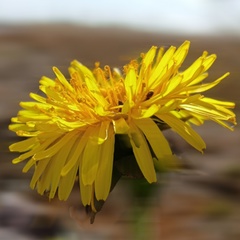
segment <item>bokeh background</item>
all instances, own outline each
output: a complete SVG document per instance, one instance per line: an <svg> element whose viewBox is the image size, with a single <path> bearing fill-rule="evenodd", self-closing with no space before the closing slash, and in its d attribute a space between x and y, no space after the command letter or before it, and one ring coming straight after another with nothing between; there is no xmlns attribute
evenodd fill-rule
<svg viewBox="0 0 240 240"><path fill-rule="evenodd" d="M0 178L0 239L37 239L118 239L211 240L240 239L240 158L240 133L238 125L233 132L212 123L208 123L196 129L207 143L207 148L204 154L198 153L169 130L166 134L174 150L182 160L183 169L159 176L159 185L151 187L137 184L134 180L122 179L113 191L103 209L97 216L94 224L90 225L89 220L80 204L77 187L67 202L51 201L28 188L32 172L24 175L21 171L23 164L12 165L11 160L17 155L8 152L8 145L20 139L8 130L9 119L16 115L19 108L19 101L29 101L29 92L38 92L38 81L42 75L53 77L52 66L56 66L66 74L70 61L76 59L91 68L95 61L100 61L102 65L108 64L113 67L120 67L147 50L153 45L162 46L179 45L186 39L191 40L191 48L183 68L187 66L205 50L218 56L217 60L209 72L209 80L213 80L230 70L231 75L218 86L205 94L218 99L236 102L235 112L239 117L240 89L240 0L168 0L164 1L152 0L123 0L119 1L101 0L70 0L66 1L48 0L37 1L25 0L2 0L0 4Z"/></svg>

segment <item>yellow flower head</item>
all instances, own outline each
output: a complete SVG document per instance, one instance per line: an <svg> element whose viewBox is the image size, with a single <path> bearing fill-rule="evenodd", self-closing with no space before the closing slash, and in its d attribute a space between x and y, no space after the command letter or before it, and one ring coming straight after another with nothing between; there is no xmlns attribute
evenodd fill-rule
<svg viewBox="0 0 240 240"><path fill-rule="evenodd" d="M106 65L103 70L98 63L92 71L77 61L73 61L69 69L70 77L69 82L55 66L53 70L56 76L55 81L44 76L40 81L40 89L46 96L41 96L33 93L29 96L35 101L19 103L23 108L13 120L9 130L15 131L18 136L28 137L27 139L11 145L9 150L23 153L12 162L17 163L29 159L23 170L27 171L34 166L34 173L30 185L41 194L48 192L49 198L53 198L57 192L59 200L66 200L71 192L75 181L79 181L82 202L84 206L89 205L95 212L94 200L106 200L110 192L116 145L115 140L117 136L123 135L131 148L140 170L147 181L151 183L156 181L156 174L153 161L170 160L174 157L167 141L161 131L161 126L165 124L175 131L197 150L201 151L205 148L205 144L201 137L191 128L191 123L198 125L202 124L205 120L212 120L230 129L232 128L226 122L236 123L234 114L229 108L234 108L234 103L221 101L204 97L201 93L215 86L226 77L228 73L211 83L204 83L204 79L208 76L206 72L216 59L216 55L208 55L206 51L189 67L183 71L179 70L188 52L190 41L185 41L178 49L172 45L165 53L163 48L152 47L146 54L142 54L139 59L132 61L123 68L123 73ZM125 165L128 166L127 158Z"/></svg>

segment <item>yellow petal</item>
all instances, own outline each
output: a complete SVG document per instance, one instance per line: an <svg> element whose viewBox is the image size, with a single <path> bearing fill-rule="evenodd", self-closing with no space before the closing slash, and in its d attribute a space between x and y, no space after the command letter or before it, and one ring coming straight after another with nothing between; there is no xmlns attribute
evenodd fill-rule
<svg viewBox="0 0 240 240"><path fill-rule="evenodd" d="M233 108L235 107L235 103L233 102L223 101L211 98L204 97L203 99L202 97L202 101L211 103L212 104L222 106L228 108Z"/></svg>
<svg viewBox="0 0 240 240"><path fill-rule="evenodd" d="M153 160L148 146L144 136L140 130L133 124L131 124L130 129L130 133L128 134L130 139L130 142L132 146L134 154L140 169L142 172L144 176L149 183L156 182L156 173L154 167Z"/></svg>
<svg viewBox="0 0 240 240"><path fill-rule="evenodd" d="M41 123L36 123L35 128L36 130L41 131L41 133L49 133L51 135L56 136L56 133L59 133L59 137L62 133L63 134L65 133L63 132L59 129L59 127L56 123L46 122L39 122ZM40 137L40 134L37 136ZM42 134L41 135L42 138Z"/></svg>
<svg viewBox="0 0 240 240"><path fill-rule="evenodd" d="M102 105L97 105L94 109L95 112L100 116L106 116L110 113L107 111L106 111Z"/></svg>
<svg viewBox="0 0 240 240"><path fill-rule="evenodd" d="M72 92L74 91L73 87L71 85L66 79L64 75L60 72L58 68L54 67L53 66L53 70L56 75L58 79L63 85L65 88Z"/></svg>
<svg viewBox="0 0 240 240"><path fill-rule="evenodd" d="M123 105L122 108L122 112L121 110L122 114L128 114L133 106L134 106L134 102L132 100L131 102L127 100L126 100Z"/></svg>
<svg viewBox="0 0 240 240"><path fill-rule="evenodd" d="M82 181L83 185L92 185L95 180L97 171L99 165L100 155L99 153L100 147L97 143L92 141L89 139L86 144L83 154L82 161L81 173L80 173L82 177ZM98 128L92 128L92 129L91 133L92 137L97 138L99 130Z"/></svg>
<svg viewBox="0 0 240 240"><path fill-rule="evenodd" d="M125 120L124 118L119 118L121 119L113 120L113 122L114 130L116 134L127 134L128 130L129 130L129 126Z"/></svg>
<svg viewBox="0 0 240 240"><path fill-rule="evenodd" d="M41 103L46 103L46 98L43 97L39 95L34 93L30 93L30 97L35 100Z"/></svg>
<svg viewBox="0 0 240 240"><path fill-rule="evenodd" d="M90 78L87 76L85 76L85 80L86 84L92 95L97 101L100 105L105 106L109 105L108 104L107 100L106 100L102 94L96 81L95 78Z"/></svg>
<svg viewBox="0 0 240 240"><path fill-rule="evenodd" d="M68 156L71 151L73 146L75 145L75 141L77 137L75 136L73 140L68 142L53 156L48 158L49 159L46 163L44 158L44 160L41 160L45 162L41 165L38 161L36 164L37 167L39 163L40 169L36 168L37 172L39 173L34 176L34 180L32 180L31 184L34 188L37 180L37 188L39 193L42 194L46 191L50 192L49 193L48 195L50 199L55 197L59 184L61 170L67 160Z"/></svg>
<svg viewBox="0 0 240 240"><path fill-rule="evenodd" d="M205 73L202 73L194 78L195 79L190 79L192 80L188 82L187 86L192 86L202 82L202 81L208 77L208 73L207 72L203 72ZM184 94L184 91L183 92Z"/></svg>
<svg viewBox="0 0 240 240"><path fill-rule="evenodd" d="M148 87L149 89L153 89L160 83L158 83L161 78L166 71L166 65L169 64L170 61L173 56L174 53L176 49L176 47L171 46L166 52L161 59L154 70L153 71L149 79L148 80ZM158 78L158 82L156 84L155 82Z"/></svg>
<svg viewBox="0 0 240 240"><path fill-rule="evenodd" d="M61 178L59 182L58 192L58 196L59 200L67 200L71 192L73 187L76 180L76 177L78 169L79 164L75 164L67 174L66 176L62 177Z"/></svg>
<svg viewBox="0 0 240 240"><path fill-rule="evenodd" d="M173 91L178 87L179 87L180 83L182 82L183 76L182 74L179 74L177 75L171 79L172 80L168 82L167 86L166 86L164 91L162 95L161 93L162 96L166 96Z"/></svg>
<svg viewBox="0 0 240 240"><path fill-rule="evenodd" d="M136 117L134 114L132 115L136 118L148 118L152 116L157 112L158 112L159 108L159 106L155 104L152 104L150 107L141 111L140 112L140 116L136 115ZM139 112L138 110L137 113Z"/></svg>
<svg viewBox="0 0 240 240"><path fill-rule="evenodd" d="M143 65L147 67L153 62L156 52L157 48L156 46L152 46L150 49L145 55L142 61Z"/></svg>
<svg viewBox="0 0 240 240"><path fill-rule="evenodd" d="M77 131L74 131L64 134L61 139L60 139L52 146L43 151L41 151L35 154L34 157L35 160L40 160L45 158L50 157L54 155L65 145L70 141L71 141L73 137L77 134Z"/></svg>
<svg viewBox="0 0 240 240"><path fill-rule="evenodd" d="M129 67L128 71L126 75L126 77L124 82L126 91L127 98L129 102L131 108L132 105L132 102L134 97L136 93L137 80L135 70L133 67Z"/></svg>
<svg viewBox="0 0 240 240"><path fill-rule="evenodd" d="M182 137L191 145L198 150L202 152L206 148L206 144L205 143L199 135L188 125L176 117L171 114L165 114L159 115L161 114L156 114L157 117L161 119L165 122L175 131Z"/></svg>
<svg viewBox="0 0 240 240"><path fill-rule="evenodd" d="M56 89L54 88L47 88L46 87L45 92L49 99L54 99L54 102L60 102L64 101L64 99L60 92L56 91ZM40 88L42 91L41 85Z"/></svg>
<svg viewBox="0 0 240 240"><path fill-rule="evenodd" d="M174 60L176 65L181 65L185 59L188 53L188 52L190 45L190 41L185 41L176 51L174 54L173 58Z"/></svg>
<svg viewBox="0 0 240 240"><path fill-rule="evenodd" d="M231 125L224 122L220 120L216 119L212 120L214 121L220 125L232 131L234 130L234 125L238 124L235 122L235 119L233 120L232 121L233 124Z"/></svg>
<svg viewBox="0 0 240 240"><path fill-rule="evenodd" d="M225 74L213 82L199 85L193 86L187 88L186 91L188 94L193 93L198 93L206 91L216 86L217 85L225 78L230 74L228 73Z"/></svg>
<svg viewBox="0 0 240 240"><path fill-rule="evenodd" d="M212 55L207 56L204 60L202 65L204 66L204 71L207 71L212 65L215 61L217 57L216 54L212 54Z"/></svg>
<svg viewBox="0 0 240 240"><path fill-rule="evenodd" d="M45 76L43 76L40 80L40 84L46 87L52 86L51 87L55 86L55 81Z"/></svg>
<svg viewBox="0 0 240 240"><path fill-rule="evenodd" d="M24 167L22 171L24 173L28 172L31 167L36 164L36 161L32 158L31 158Z"/></svg>
<svg viewBox="0 0 240 240"><path fill-rule="evenodd" d="M31 137L33 138L29 138L25 140L15 143L14 143L8 147L11 152L15 151L20 152L24 152L29 150L35 146L38 141L36 137Z"/></svg>
<svg viewBox="0 0 240 240"><path fill-rule="evenodd" d="M77 163L82 155L82 153L84 149L92 131L91 129L87 129L83 134L79 133L78 139L78 143L76 144L76 148L70 153L68 162L66 164L63 168L61 172L62 177L63 176L66 176L71 169L76 165L80 163Z"/></svg>
<svg viewBox="0 0 240 240"><path fill-rule="evenodd" d="M64 145L57 154L52 157L47 167L50 168L51 172L52 173L48 173L51 175L50 178L51 186L49 194L49 198L54 198L56 192L59 185L61 174L62 169L66 162L70 153L73 149L74 148L77 137L78 136L74 136L71 140Z"/></svg>
<svg viewBox="0 0 240 240"><path fill-rule="evenodd" d="M38 193L41 195L43 195L45 191L49 191L51 184L51 174L49 173L51 169L48 167L47 166L43 172L41 177L37 183L37 184L36 188Z"/></svg>
<svg viewBox="0 0 240 240"><path fill-rule="evenodd" d="M170 100L163 104L165 105L161 106L158 112L160 114L167 113L171 111L173 111L178 108L178 107L180 103L181 102L174 99L173 99L171 100Z"/></svg>
<svg viewBox="0 0 240 240"><path fill-rule="evenodd" d="M104 121L102 122L101 122L98 134L99 135L95 138L97 139L91 138L91 139L98 144L101 144L105 142L107 138L109 125L111 123L108 121Z"/></svg>
<svg viewBox="0 0 240 240"><path fill-rule="evenodd" d="M169 156L173 155L168 142L166 139L163 134L153 120L149 118L145 118L147 119L140 119L134 120L135 124L139 127L146 137L154 152L157 158L160 159L164 158L164 156Z"/></svg>
<svg viewBox="0 0 240 240"><path fill-rule="evenodd" d="M50 117L44 114L39 113L39 112L27 110L20 110L18 113L18 117L19 121L24 122L38 120L36 121L46 120L50 120Z"/></svg>
<svg viewBox="0 0 240 240"><path fill-rule="evenodd" d="M36 165L34 173L30 183L30 186L33 190L35 187L38 180L39 182L39 179L45 170L47 165L48 165L50 158L47 158L43 160L36 163Z"/></svg>
<svg viewBox="0 0 240 240"><path fill-rule="evenodd" d="M80 191L82 203L84 206L89 205L90 205L93 195L92 193L93 191L93 184L89 185L87 185L83 184L82 178L81 174L79 177ZM79 171L82 172L82 170L80 167Z"/></svg>
<svg viewBox="0 0 240 240"><path fill-rule="evenodd" d="M84 79L87 75L88 78L93 79L94 77L93 73L92 72L92 71L82 64L76 60L73 60L71 63L71 65L69 69L70 70L70 74L72 74L76 71L82 75Z"/></svg>
<svg viewBox="0 0 240 240"><path fill-rule="evenodd" d="M183 75L183 79L182 82L185 82L188 86L188 84L192 84L190 83L195 80L193 79L197 77L204 72L204 68L202 64L204 60L205 56L203 52L203 56L200 57L192 63L190 67L189 67L184 71L181 74Z"/></svg>
<svg viewBox="0 0 240 240"><path fill-rule="evenodd" d="M219 107L203 101L199 100L199 101L192 104L181 104L181 108L182 108L190 112L192 112L201 116L208 120L212 120L216 119L223 120L229 120L230 117L234 117L235 115L230 111L225 108L219 106ZM229 114L230 112L230 116Z"/></svg>
<svg viewBox="0 0 240 240"><path fill-rule="evenodd" d="M44 150L58 138L52 138L47 140L46 141L41 144L40 144L31 150L23 154L22 154L18 157L12 160L12 163L15 164L21 162L30 157L35 156L33 155Z"/></svg>
<svg viewBox="0 0 240 240"><path fill-rule="evenodd" d="M96 178L95 181L95 189L96 199L99 200L104 200L108 197L111 185L112 175L113 158L114 150L114 134L113 127L109 127L108 135L107 139L101 146L101 156L99 165Z"/></svg>

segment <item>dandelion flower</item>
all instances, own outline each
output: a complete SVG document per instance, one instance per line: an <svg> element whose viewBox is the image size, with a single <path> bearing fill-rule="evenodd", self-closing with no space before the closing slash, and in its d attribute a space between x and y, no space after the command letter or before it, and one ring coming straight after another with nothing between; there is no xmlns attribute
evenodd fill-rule
<svg viewBox="0 0 240 240"><path fill-rule="evenodd" d="M216 59L216 55L209 55L205 52L190 66L185 70L179 70L189 50L190 42L186 41L178 48L172 46L166 51L162 48L153 47L145 54L141 54L140 58L132 61L123 68L122 72L116 69L112 69L108 66L101 68L98 62L92 70L74 60L69 67L70 81L55 67L53 68L56 78L52 79L44 77L40 80L40 89L44 96L33 93L29 96L35 101L19 103L22 108L16 117L12 118L12 124L8 127L19 136L26 137L26 139L10 146L10 150L21 152L20 156L14 159L13 164L28 160L22 172L26 172L34 166L34 171L30 186L41 194L48 193L50 199L57 195L60 200L67 200L75 182L79 182L81 200L84 206L89 206L93 212L97 211L93 200L105 201L110 193L114 160L117 147L116 136L122 136L130 147L136 162L144 178L150 183L157 182L156 173L154 165L161 161L171 161L174 157L168 142L162 132L164 123L177 133L196 149L202 152L206 147L204 141L192 128L191 124L200 125L206 120L212 120L227 128L233 129L228 123L236 124L235 115L230 109L234 107L234 103L221 101L205 97L201 93L214 87L222 81L229 73L212 82L205 83L204 79L208 76L207 71ZM125 162L126 168L128 164L127 158Z"/></svg>

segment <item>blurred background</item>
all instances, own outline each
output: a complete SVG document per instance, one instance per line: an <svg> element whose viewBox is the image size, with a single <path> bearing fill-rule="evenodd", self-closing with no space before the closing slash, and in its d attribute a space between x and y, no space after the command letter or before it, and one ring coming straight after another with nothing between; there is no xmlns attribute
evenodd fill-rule
<svg viewBox="0 0 240 240"><path fill-rule="evenodd" d="M0 20L3 23L19 24L48 23L59 23L82 24L89 26L118 26L159 33L190 34L195 34L199 35L204 34L224 34L239 35L240 7L240 2L237 0L198 0L193 1L189 0L164 0L160 2L157 0L133 0L129 1L125 0L119 1L102 0L100 1L92 0L86 1L82 0L78 1L74 0L65 1L49 0L36 1L26 0L19 1L13 0L1 1Z"/></svg>
<svg viewBox="0 0 240 240"><path fill-rule="evenodd" d="M108 64L113 67L120 67L133 58L138 57L141 52L145 52L153 45L162 46L179 45L186 39L191 41L190 51L182 70L206 50L210 53L216 53L218 57L209 72L209 80L212 81L230 70L230 76L206 95L219 99L237 102L235 112L239 117L240 63L239 55L240 49L240 0L168 0L164 1L150 0L127 0L115 1L105 0L99 1L95 0L44 0L40 1L24 0L0 0L0 181L0 239L114 239L127 239L206 240L240 239L239 223L240 219L240 150L239 146L240 134L238 125L233 132L212 123L208 123L196 129L207 143L207 149L203 155L190 147L171 131L165 133L177 155L181 158L183 167L180 171L161 174L158 186L139 186L136 181L122 179L113 191L103 209L97 216L94 224L90 225L84 211L79 202L79 197L77 187L68 202L60 202L56 199L50 202L46 197L38 196L35 191L30 190L29 185L32 173L24 174L20 171L25 164L12 165L11 160L18 155L8 152L8 145L19 140L8 128L11 117L16 116L20 101L28 101L30 92L38 92L38 82L42 75L53 77L52 66L56 66L65 74L72 59L76 59L91 68L95 61L100 61L102 66Z"/></svg>

